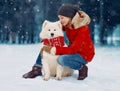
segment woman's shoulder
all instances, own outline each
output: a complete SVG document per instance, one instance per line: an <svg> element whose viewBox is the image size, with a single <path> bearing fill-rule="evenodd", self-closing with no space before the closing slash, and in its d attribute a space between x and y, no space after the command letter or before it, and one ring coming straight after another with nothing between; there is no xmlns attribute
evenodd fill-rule
<svg viewBox="0 0 120 91"><path fill-rule="evenodd" d="M89 26L88 25L85 25L80 27L82 30L82 28L85 29L89 29Z"/></svg>
<svg viewBox="0 0 120 91"><path fill-rule="evenodd" d="M83 26L89 25L91 19L90 18L85 12L81 11L80 11L77 13L76 14L73 18L72 21L72 26L73 24L75 29Z"/></svg>
<svg viewBox="0 0 120 91"><path fill-rule="evenodd" d="M82 26L78 28L77 29L77 30L81 30L86 31L84 30L89 30L89 26L87 25L83 25L85 26Z"/></svg>
<svg viewBox="0 0 120 91"><path fill-rule="evenodd" d="M80 32L78 33L89 33L90 31L90 29L88 25L86 25L81 27L80 26L77 30Z"/></svg>

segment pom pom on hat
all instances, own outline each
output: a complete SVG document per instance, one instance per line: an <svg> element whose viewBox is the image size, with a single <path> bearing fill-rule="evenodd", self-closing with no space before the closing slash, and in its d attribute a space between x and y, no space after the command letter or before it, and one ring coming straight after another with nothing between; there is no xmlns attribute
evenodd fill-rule
<svg viewBox="0 0 120 91"><path fill-rule="evenodd" d="M79 6L77 5L67 4L65 4L61 6L58 11L58 15L67 16L65 17L73 18L79 10Z"/></svg>

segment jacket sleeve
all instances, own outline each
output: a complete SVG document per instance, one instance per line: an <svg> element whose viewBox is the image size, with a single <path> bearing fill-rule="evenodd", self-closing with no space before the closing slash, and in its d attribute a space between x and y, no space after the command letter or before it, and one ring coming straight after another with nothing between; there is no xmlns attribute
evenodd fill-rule
<svg viewBox="0 0 120 91"><path fill-rule="evenodd" d="M78 53L79 50L82 50L82 48L84 44L87 39L87 37L89 37L90 36L89 31L90 31L88 26L84 26L80 28L79 27L79 31L74 42L68 47L56 47L56 55L70 54Z"/></svg>

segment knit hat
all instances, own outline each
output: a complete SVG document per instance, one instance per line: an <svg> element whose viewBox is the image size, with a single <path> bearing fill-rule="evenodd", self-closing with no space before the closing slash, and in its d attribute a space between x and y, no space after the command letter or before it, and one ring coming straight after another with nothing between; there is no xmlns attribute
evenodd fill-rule
<svg viewBox="0 0 120 91"><path fill-rule="evenodd" d="M67 16L65 17L73 18L75 15L79 10L79 6L77 5L67 4L65 4L61 6L58 11L58 15Z"/></svg>

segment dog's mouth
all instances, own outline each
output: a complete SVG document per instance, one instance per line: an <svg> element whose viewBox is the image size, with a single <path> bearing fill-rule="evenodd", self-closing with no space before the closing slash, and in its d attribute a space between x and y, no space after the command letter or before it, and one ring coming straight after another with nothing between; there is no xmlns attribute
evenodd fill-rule
<svg viewBox="0 0 120 91"><path fill-rule="evenodd" d="M51 33L51 37L54 37L54 33Z"/></svg>

